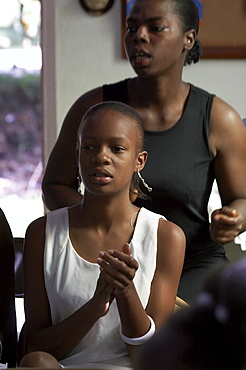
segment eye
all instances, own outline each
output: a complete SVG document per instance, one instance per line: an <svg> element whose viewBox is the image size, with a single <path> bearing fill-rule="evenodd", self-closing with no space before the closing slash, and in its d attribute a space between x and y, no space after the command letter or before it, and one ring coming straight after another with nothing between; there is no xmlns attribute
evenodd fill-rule
<svg viewBox="0 0 246 370"><path fill-rule="evenodd" d="M133 33L137 32L138 28L138 24L130 20L126 22L126 29L127 33Z"/></svg>
<svg viewBox="0 0 246 370"><path fill-rule="evenodd" d="M91 145L89 144L85 144L81 146L81 150L91 150L95 148Z"/></svg>
<svg viewBox="0 0 246 370"><path fill-rule="evenodd" d="M150 31L153 32L160 32L169 30L169 27L167 27L163 25L151 25L150 27Z"/></svg>
<svg viewBox="0 0 246 370"><path fill-rule="evenodd" d="M112 149L113 152L120 153L125 151L125 148L120 146L114 146Z"/></svg>
<svg viewBox="0 0 246 370"><path fill-rule="evenodd" d="M126 29L127 33L135 33L137 31L137 27L131 26L127 26Z"/></svg>

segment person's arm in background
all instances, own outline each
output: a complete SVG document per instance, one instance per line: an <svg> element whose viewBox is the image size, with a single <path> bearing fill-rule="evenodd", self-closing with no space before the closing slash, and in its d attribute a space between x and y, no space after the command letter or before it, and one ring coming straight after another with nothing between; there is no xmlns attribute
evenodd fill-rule
<svg viewBox="0 0 246 370"><path fill-rule="evenodd" d="M77 131L80 123L83 116L90 107L102 101L103 99L103 89L100 87L84 94L72 105L65 118L57 140L51 153L47 164L44 173L42 184L43 199L44 203L49 210L53 210L55 209L73 205L81 201L82 196L78 191L78 172L76 154Z"/></svg>
<svg viewBox="0 0 246 370"><path fill-rule="evenodd" d="M223 244L231 242L240 233L246 230L246 131L241 119L234 109L218 98L215 98L212 109L211 116L211 121L209 138L212 151L215 157L214 166L215 174L222 203L222 208L216 210L212 213L211 218L210 234L212 239L219 243Z"/></svg>

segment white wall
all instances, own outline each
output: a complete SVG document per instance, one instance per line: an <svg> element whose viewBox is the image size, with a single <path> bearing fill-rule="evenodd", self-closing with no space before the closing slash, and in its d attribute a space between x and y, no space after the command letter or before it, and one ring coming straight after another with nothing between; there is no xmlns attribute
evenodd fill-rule
<svg viewBox="0 0 246 370"><path fill-rule="evenodd" d="M77 97L86 91L104 83L117 81L135 75L127 61L121 57L121 0L116 0L110 11L102 16L93 16L86 13L79 4L79 0L43 0L42 4L44 17L43 38L47 43L43 53L44 99L47 113L44 114L44 122L46 129L45 138L50 138L45 155L47 156L56 135L59 131L62 121L68 109ZM241 117L246 117L246 60L202 60L197 64L184 68L184 80L189 81L219 96L237 109Z"/></svg>
<svg viewBox="0 0 246 370"><path fill-rule="evenodd" d="M58 59L56 59L57 75L58 119L58 127L61 122L68 108L77 97L82 93L90 89L98 86L104 83L111 82L124 78L133 73L127 61L121 58L121 0L116 0L112 9L106 14L99 16L93 16L86 13L81 7L78 0L56 0L56 51Z"/></svg>
<svg viewBox="0 0 246 370"><path fill-rule="evenodd" d="M201 59L197 64L185 67L183 76L185 81L189 81L210 92L214 93L236 109L242 118L246 117L246 59L227 59L223 60L217 59L218 60Z"/></svg>

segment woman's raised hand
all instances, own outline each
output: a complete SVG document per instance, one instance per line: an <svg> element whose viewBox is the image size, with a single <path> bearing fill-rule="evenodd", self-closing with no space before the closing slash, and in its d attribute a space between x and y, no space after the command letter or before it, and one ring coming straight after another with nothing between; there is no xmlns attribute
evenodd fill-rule
<svg viewBox="0 0 246 370"><path fill-rule="evenodd" d="M242 229L243 219L241 215L234 209L227 206L225 206L220 209L214 211L211 216L210 235L212 239L218 243L224 244L233 241L236 236L240 233Z"/></svg>
<svg viewBox="0 0 246 370"><path fill-rule="evenodd" d="M108 312L110 305L114 298L113 294L113 288L108 282L103 275L102 271L99 277L97 283L96 289L93 297L90 302L91 303L93 304L91 309L99 317L105 316Z"/></svg>
<svg viewBox="0 0 246 370"><path fill-rule="evenodd" d="M133 279L138 268L138 263L132 256L129 244L125 243L122 249L122 252L112 249L107 252L100 252L99 257L97 261L100 266L102 275L106 280L113 288L113 294L115 295L124 294L132 283Z"/></svg>

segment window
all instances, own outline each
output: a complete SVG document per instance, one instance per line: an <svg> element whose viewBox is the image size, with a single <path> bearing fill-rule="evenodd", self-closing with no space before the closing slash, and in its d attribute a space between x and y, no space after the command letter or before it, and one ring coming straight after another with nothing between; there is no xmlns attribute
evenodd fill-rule
<svg viewBox="0 0 246 370"><path fill-rule="evenodd" d="M40 34L40 0L0 0L0 206L3 210L9 222L14 237L23 237L27 226L34 219L42 215L44 211L41 195L42 151L41 107L40 96L40 84L41 52L39 44Z"/></svg>

